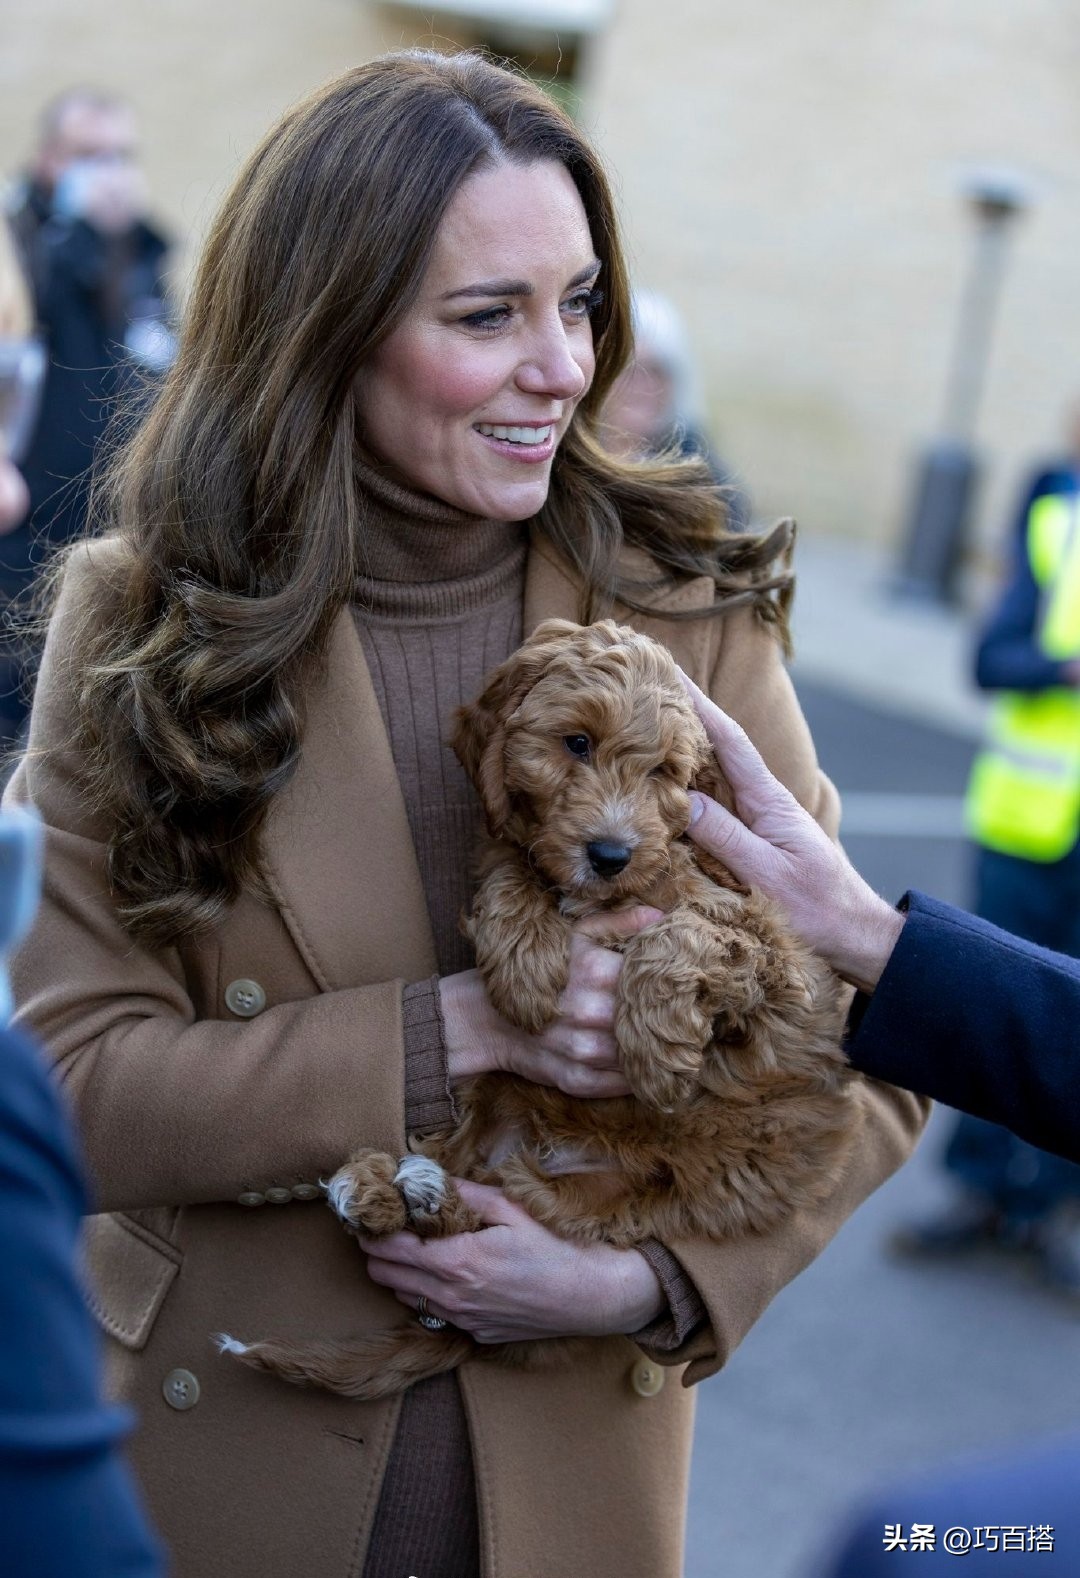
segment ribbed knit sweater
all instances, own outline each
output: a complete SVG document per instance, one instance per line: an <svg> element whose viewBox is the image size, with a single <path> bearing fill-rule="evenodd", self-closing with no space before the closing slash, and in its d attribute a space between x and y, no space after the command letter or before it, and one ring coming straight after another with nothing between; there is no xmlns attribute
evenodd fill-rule
<svg viewBox="0 0 1080 1578"><path fill-rule="evenodd" d="M471 947L460 933L459 918L471 898L473 861L483 823L478 797L446 741L454 709L478 695L485 676L521 642L527 532L521 525L481 520L426 496L404 490L367 464L360 466L366 513L353 611L400 781L431 923L440 976L472 967ZM477 1512L467 1427L457 1381L451 1374L416 1385L406 1394L369 1545L363 1578L397 1578L412 1572L428 1578L474 1578L479 1570ZM454 1117L435 979L406 986L403 997L405 1036L405 1121L409 1133L449 1126ZM644 1249L668 1296L670 1314L637 1337L662 1350L677 1346L702 1317L702 1304L678 1262L659 1244Z"/></svg>

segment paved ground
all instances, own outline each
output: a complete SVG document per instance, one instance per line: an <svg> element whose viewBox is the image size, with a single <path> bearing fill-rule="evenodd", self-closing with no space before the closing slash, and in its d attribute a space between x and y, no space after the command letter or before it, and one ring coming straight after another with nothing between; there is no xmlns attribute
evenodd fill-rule
<svg viewBox="0 0 1080 1578"><path fill-rule="evenodd" d="M944 1185L935 1164L945 1117L940 1113L917 1156L854 1217L822 1257L776 1301L722 1374L700 1387L686 1578L810 1578L834 1528L859 1491L958 1454L1080 1422L1080 1318L1033 1284L1023 1264L982 1260L938 1268L892 1262L881 1247L890 1228L944 1199ZM962 677L945 677L932 660L912 662L883 699L843 645L843 628L829 647L825 607L816 614L823 632L815 660L796 665L797 684L825 766L844 792L850 813L844 842L870 882L892 898L912 884L959 903L967 896L966 853L958 836L958 807L979 709L965 708ZM960 676L970 631L960 619L917 611L903 632L904 611L893 612L892 650L902 654L928 616L939 635L937 664L950 649ZM926 725L927 713L950 720L947 730ZM919 684L937 698L934 708L921 705Z"/></svg>

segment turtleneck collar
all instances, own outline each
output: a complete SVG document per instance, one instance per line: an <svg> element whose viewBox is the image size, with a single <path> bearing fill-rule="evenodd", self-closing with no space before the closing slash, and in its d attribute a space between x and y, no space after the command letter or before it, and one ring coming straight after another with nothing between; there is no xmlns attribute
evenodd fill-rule
<svg viewBox="0 0 1080 1578"><path fill-rule="evenodd" d="M358 557L358 600L367 602L378 583L418 584L469 581L508 569L509 561L523 555L528 535L527 523L494 521L470 514L432 496L418 493L393 482L368 460L358 459L357 472L365 508Z"/></svg>

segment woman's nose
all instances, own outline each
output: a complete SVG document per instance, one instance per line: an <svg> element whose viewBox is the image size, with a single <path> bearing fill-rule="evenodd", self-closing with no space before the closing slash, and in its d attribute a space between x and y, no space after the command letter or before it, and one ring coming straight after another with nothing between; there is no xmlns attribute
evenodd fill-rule
<svg viewBox="0 0 1080 1578"><path fill-rule="evenodd" d="M520 388L529 393L543 394L565 400L579 397L588 386L591 376L591 354L588 368L575 354L561 322L557 329L537 341L517 370L517 381Z"/></svg>

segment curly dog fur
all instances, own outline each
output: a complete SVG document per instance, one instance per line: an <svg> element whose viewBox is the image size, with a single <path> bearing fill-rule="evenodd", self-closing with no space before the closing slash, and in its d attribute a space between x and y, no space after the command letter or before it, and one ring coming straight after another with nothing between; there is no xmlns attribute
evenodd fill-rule
<svg viewBox="0 0 1080 1578"><path fill-rule="evenodd" d="M480 698L457 715L453 745L482 799L489 836L468 929L492 1004L509 1022L535 1033L553 1020L567 979L572 922L645 902L665 911L665 918L629 939L609 939L623 953L614 1029L632 1096L586 1101L511 1075L484 1074L456 1091L460 1122L452 1132L428 1135L405 1160L362 1149L330 1180L330 1202L350 1229L376 1239L407 1227L427 1238L476 1229L482 1224L458 1196L450 1174L497 1185L541 1222L567 1238L625 1246L697 1236L715 1239L770 1229L792 1210L813 1205L833 1187L854 1133L858 1110L840 1043L845 1004L836 978L790 934L778 910L685 840L691 786L728 798L704 733L665 647L609 620L588 627L548 620L490 678ZM454 1328L433 1334L411 1324L349 1344L222 1343L246 1364L362 1399L389 1395L475 1356L528 1364L549 1361L586 1338L482 1347Z"/></svg>

